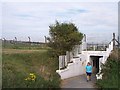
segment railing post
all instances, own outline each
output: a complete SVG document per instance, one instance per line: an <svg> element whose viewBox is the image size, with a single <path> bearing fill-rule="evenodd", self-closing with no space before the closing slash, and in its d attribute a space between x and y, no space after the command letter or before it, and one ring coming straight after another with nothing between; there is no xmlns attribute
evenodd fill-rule
<svg viewBox="0 0 120 90"><path fill-rule="evenodd" d="M70 54L70 63L72 61L73 55L71 51Z"/></svg>
<svg viewBox="0 0 120 90"><path fill-rule="evenodd" d="M70 53L71 52L67 51L66 52L67 63L70 62Z"/></svg>
<svg viewBox="0 0 120 90"><path fill-rule="evenodd" d="M115 48L115 33L113 33L113 51Z"/></svg>
<svg viewBox="0 0 120 90"><path fill-rule="evenodd" d="M118 37L118 49L120 47L120 43L119 36Z"/></svg>

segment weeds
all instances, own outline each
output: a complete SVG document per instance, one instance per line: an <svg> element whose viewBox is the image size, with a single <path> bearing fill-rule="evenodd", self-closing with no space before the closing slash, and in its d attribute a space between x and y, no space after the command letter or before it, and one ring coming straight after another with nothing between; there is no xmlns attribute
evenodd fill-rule
<svg viewBox="0 0 120 90"><path fill-rule="evenodd" d="M106 62L105 65L102 66L102 73L105 73L103 74L103 78L104 79L100 80L97 81L97 85L104 90L106 88L120 88L120 82L119 84L120 78L119 79L120 74L119 71L120 71L119 67L120 63L118 57L118 55L114 54L117 52L113 52Z"/></svg>
<svg viewBox="0 0 120 90"><path fill-rule="evenodd" d="M2 63L3 72L2 73L2 87L5 88L59 88L60 83L60 79L59 75L55 72L58 67L58 61L54 58L49 56L47 50L45 51L41 50L43 51L31 53L23 53L9 54L3 53L2 58L3 62ZM40 70L42 66L45 66L44 70L41 73ZM45 79L45 77L47 78L49 79ZM49 75L46 74L49 73ZM32 72L34 73L29 73Z"/></svg>

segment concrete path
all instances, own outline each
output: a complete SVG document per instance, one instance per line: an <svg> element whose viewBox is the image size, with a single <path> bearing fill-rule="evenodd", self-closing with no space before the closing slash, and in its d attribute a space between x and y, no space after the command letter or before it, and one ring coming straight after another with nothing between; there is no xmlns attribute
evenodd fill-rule
<svg viewBox="0 0 120 90"><path fill-rule="evenodd" d="M95 75L92 75L91 81L88 81L87 83L86 79L86 75L82 75L74 77L68 79L62 80L61 88L93 88L97 88L95 85L96 80ZM96 90L97 89L95 89L95 90Z"/></svg>

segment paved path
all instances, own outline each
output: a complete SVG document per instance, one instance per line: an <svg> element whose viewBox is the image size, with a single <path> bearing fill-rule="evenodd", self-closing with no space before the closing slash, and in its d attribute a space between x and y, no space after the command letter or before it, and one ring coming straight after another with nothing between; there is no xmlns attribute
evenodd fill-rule
<svg viewBox="0 0 120 90"><path fill-rule="evenodd" d="M95 84L96 80L95 75L92 75L92 77L91 81L88 81L87 83L86 79L86 75L82 75L74 77L68 79L62 80L61 88L96 88Z"/></svg>

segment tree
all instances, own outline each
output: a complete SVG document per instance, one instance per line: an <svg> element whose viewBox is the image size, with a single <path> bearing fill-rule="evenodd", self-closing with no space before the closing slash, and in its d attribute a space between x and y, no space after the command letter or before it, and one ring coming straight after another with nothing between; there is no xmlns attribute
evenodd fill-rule
<svg viewBox="0 0 120 90"><path fill-rule="evenodd" d="M77 45L80 44L83 37L83 34L78 31L78 28L74 25L76 24L70 23L59 23L57 20L56 23L52 25L49 26L49 35L51 36L46 39L49 41L48 46L51 47L53 51L54 51L57 56L62 55L64 55L66 52L67 51L73 50L71 49L75 46L73 45Z"/></svg>

